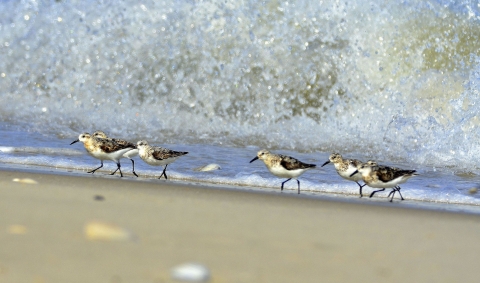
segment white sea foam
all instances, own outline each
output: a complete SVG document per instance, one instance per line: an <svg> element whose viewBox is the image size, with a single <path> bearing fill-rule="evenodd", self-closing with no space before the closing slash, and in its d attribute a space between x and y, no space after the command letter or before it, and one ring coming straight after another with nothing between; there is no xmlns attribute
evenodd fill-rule
<svg viewBox="0 0 480 283"><path fill-rule="evenodd" d="M256 1L162 2L129 0L114 4L110 1L51 1L36 3L7 1L1 3L0 40L4 56L0 63L0 119L29 130L70 137L86 130L108 129L111 136L185 143L212 142L235 146L256 145L269 148L286 148L298 151L342 151L399 162L408 161L431 166L455 166L462 171L480 167L480 149L472 140L478 139L479 85L479 35L477 6L472 8L468 1L451 3L415 1L404 2L390 1L379 3L360 0L346 3L334 1L273 2L262 6Z"/></svg>

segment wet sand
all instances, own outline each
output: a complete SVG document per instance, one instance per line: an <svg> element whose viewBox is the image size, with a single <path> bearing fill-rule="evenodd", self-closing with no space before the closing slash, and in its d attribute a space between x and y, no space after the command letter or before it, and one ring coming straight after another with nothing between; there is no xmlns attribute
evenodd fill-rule
<svg viewBox="0 0 480 283"><path fill-rule="evenodd" d="M478 260L480 256L480 216L429 210L407 209L398 204L390 206L322 200L275 192L262 193L220 189L199 185L187 185L174 181L145 180L141 181L128 177L121 179L117 176L97 176L84 173L78 176L8 171L0 171L0 282L173 282L170 272L174 266L187 262L198 262L209 268L211 276L210 282L477 282L480 275ZM128 229L136 236L125 240L92 240L85 237L84 226L92 221L100 221ZM12 182L14 178L31 178L39 184Z"/></svg>

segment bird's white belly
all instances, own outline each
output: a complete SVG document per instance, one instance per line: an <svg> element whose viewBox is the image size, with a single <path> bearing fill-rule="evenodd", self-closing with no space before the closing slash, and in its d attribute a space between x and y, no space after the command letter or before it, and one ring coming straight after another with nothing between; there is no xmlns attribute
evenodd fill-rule
<svg viewBox="0 0 480 283"><path fill-rule="evenodd" d="M300 169L288 170L281 166L276 166L269 168L267 167L272 174L278 177L285 178L295 178L299 176L304 173L307 169Z"/></svg>
<svg viewBox="0 0 480 283"><path fill-rule="evenodd" d="M342 178L353 181L361 181L362 179L362 175L359 173L356 174L352 176L350 175L353 174L357 169L354 167L350 167L345 171L337 171L337 172Z"/></svg>
<svg viewBox="0 0 480 283"><path fill-rule="evenodd" d="M398 185L406 182L411 176L405 177L407 176L402 176L387 182L385 182L378 180L372 182L368 182L367 185L374 188L392 188Z"/></svg>
<svg viewBox="0 0 480 283"><path fill-rule="evenodd" d="M121 158L124 153L130 150L130 148L127 148L119 150L114 152L108 153L106 153L99 148L96 150L88 153L94 157L101 160L111 160L116 162Z"/></svg>
<svg viewBox="0 0 480 283"><path fill-rule="evenodd" d="M175 161L178 157L169 158L161 160L158 160L150 156L150 157L143 159L145 158L141 158L148 164L154 166L162 166L167 165Z"/></svg>

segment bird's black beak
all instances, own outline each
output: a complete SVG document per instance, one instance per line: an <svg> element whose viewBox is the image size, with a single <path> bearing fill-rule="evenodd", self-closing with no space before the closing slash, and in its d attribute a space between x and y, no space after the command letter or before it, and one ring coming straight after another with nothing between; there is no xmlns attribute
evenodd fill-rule
<svg viewBox="0 0 480 283"><path fill-rule="evenodd" d="M256 160L259 159L258 156L254 158L249 162L251 163Z"/></svg>
<svg viewBox="0 0 480 283"><path fill-rule="evenodd" d="M351 174L350 177L351 177L359 172L358 171L358 170L357 170Z"/></svg>
<svg viewBox="0 0 480 283"><path fill-rule="evenodd" d="M77 142L79 142L79 139L76 140L69 144L71 145Z"/></svg>
<svg viewBox="0 0 480 283"><path fill-rule="evenodd" d="M330 163L330 160L329 160L325 162L321 167L322 167Z"/></svg>

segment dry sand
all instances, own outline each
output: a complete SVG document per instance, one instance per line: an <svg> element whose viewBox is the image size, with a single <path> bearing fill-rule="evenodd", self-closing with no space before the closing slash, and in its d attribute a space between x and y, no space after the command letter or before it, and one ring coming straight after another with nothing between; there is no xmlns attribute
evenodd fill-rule
<svg viewBox="0 0 480 283"><path fill-rule="evenodd" d="M321 200L280 193L258 193L181 184L172 180L165 181L86 175L78 176L56 175L14 171L0 171L0 282L172 282L171 269L176 265L187 262L198 262L209 268L211 275L210 282L478 282L480 278L479 264L480 254L480 216L404 208ZM130 237L120 232L120 240L91 240L84 230L86 224L98 221L126 229L136 236ZM16 178L31 178L39 184L12 182Z"/></svg>

